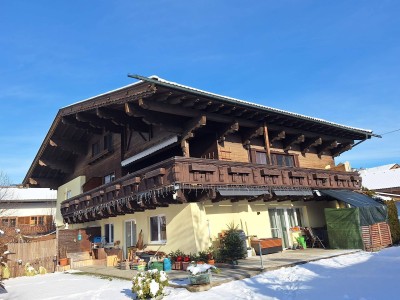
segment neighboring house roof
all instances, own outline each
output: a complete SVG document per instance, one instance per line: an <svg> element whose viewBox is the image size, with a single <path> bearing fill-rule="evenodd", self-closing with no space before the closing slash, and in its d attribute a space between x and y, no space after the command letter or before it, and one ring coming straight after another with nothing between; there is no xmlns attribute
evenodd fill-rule
<svg viewBox="0 0 400 300"><path fill-rule="evenodd" d="M7 187L0 187L1 199L2 201L13 202L40 202L44 201L49 202L49 201L56 202L57 198L57 190L52 190L48 188L29 188Z"/></svg>
<svg viewBox="0 0 400 300"><path fill-rule="evenodd" d="M378 172L383 171L388 171L388 170L400 168L400 165L396 163L391 163L393 164L389 164L375 167L365 169L363 170L368 171L368 173Z"/></svg>
<svg viewBox="0 0 400 300"><path fill-rule="evenodd" d="M392 165L387 165L379 167L366 169L359 171L362 178L362 186L371 190L376 190L383 189L400 187L400 168L394 168L392 167L398 164L390 164Z"/></svg>

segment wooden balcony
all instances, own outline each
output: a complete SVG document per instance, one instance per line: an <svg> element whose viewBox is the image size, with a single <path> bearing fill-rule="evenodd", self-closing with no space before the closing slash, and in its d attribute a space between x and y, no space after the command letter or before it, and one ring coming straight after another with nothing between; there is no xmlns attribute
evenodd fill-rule
<svg viewBox="0 0 400 300"><path fill-rule="evenodd" d="M128 175L117 180L62 202L61 211L65 222L72 223L81 223L129 213L133 213L168 205L189 202L195 202L210 199L215 202L229 198L233 202L245 199L249 201L262 200L266 201L279 200L287 198L305 197L313 198L312 189L348 189L353 190L361 188L361 179L357 172L342 172L326 170L281 167L265 165L192 158L174 157Z"/></svg>
<svg viewBox="0 0 400 300"><path fill-rule="evenodd" d="M16 236L16 229L19 229L19 233L23 235L30 236L34 236L47 234L52 232L56 230L56 228L54 224L32 225L22 224L18 224L15 226L4 226L1 228L5 231L6 235L12 236Z"/></svg>

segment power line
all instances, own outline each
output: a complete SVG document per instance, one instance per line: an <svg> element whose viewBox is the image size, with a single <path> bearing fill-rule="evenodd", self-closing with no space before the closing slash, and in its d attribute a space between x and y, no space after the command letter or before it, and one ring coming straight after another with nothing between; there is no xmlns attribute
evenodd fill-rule
<svg viewBox="0 0 400 300"><path fill-rule="evenodd" d="M400 131L400 128L392 131L390 131L379 135L381 135L381 136L392 133L399 131Z"/></svg>

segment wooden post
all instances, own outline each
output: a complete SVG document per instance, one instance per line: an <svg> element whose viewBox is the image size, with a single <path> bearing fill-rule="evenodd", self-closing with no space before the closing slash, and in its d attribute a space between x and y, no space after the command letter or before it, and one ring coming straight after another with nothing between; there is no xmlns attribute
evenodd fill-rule
<svg viewBox="0 0 400 300"><path fill-rule="evenodd" d="M189 144L187 140L182 140L181 145L182 150L184 158L185 157L190 157L189 148Z"/></svg>
<svg viewBox="0 0 400 300"><path fill-rule="evenodd" d="M263 132L264 136L264 140L266 152L268 160L268 164L271 164L270 146L270 145L268 133L268 129L266 125L266 123L264 123Z"/></svg>

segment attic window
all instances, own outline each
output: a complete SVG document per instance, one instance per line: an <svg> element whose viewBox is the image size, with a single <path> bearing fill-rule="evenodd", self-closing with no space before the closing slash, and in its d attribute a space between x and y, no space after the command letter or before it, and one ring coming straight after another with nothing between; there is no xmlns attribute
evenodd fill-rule
<svg viewBox="0 0 400 300"><path fill-rule="evenodd" d="M103 139L103 150L107 150L111 151L113 148L113 138L112 134L106 134Z"/></svg>
<svg viewBox="0 0 400 300"><path fill-rule="evenodd" d="M100 142L98 141L92 144L92 157L93 157L99 154L100 152Z"/></svg>

